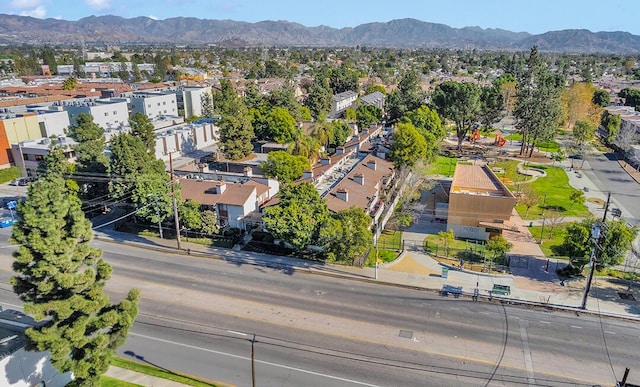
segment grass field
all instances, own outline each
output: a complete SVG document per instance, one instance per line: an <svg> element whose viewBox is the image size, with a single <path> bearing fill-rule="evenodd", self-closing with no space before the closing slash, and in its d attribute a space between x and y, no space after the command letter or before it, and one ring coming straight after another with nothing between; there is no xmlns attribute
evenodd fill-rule
<svg viewBox="0 0 640 387"><path fill-rule="evenodd" d="M402 231L390 230L384 230L380 235L378 242L378 259L383 262L391 262L398 257L402 242ZM374 248L370 249L367 259L367 266L372 266L375 264L376 250L374 245Z"/></svg>
<svg viewBox="0 0 640 387"><path fill-rule="evenodd" d="M457 158L439 155L435 159L426 169L425 173L431 175L435 175L452 176L457 162Z"/></svg>
<svg viewBox="0 0 640 387"><path fill-rule="evenodd" d="M540 246L546 257L552 257L562 259L567 259L567 257L557 256L553 248L562 244L566 233L566 227L568 223L559 224L553 231L547 224L544 230L544 235L542 239L542 243ZM536 241L540 241L540 234L542 231L542 226L534 226L529 228L532 235Z"/></svg>
<svg viewBox="0 0 640 387"><path fill-rule="evenodd" d="M136 384L120 380L105 376L100 377L100 386L103 387L143 387L143 386Z"/></svg>
<svg viewBox="0 0 640 387"><path fill-rule="evenodd" d="M579 203L574 204L569 199L572 193L577 190L569 185L566 173L562 168L556 167L536 165L535 168L544 170L546 173L546 177L539 178L535 181L529 184L540 197L540 201L538 205L531 207L525 218L524 214L526 213L526 207L520 204L516 205L516 209L523 219L541 219L543 211L556 211L558 215L566 217L570 216L575 217L588 217L590 214L586 205Z"/></svg>

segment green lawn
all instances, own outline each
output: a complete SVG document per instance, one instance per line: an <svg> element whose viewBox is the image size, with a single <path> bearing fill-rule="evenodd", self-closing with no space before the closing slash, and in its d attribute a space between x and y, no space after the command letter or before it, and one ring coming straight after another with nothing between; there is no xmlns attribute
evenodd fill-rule
<svg viewBox="0 0 640 387"><path fill-rule="evenodd" d="M552 232L551 228L547 224L544 230L544 235L542 239L542 243L540 246L542 250L546 257L551 257L563 259L566 259L566 257L556 255L553 248L562 244L566 233L566 225L569 223L562 223L557 226ZM540 234L542 230L542 226L534 226L529 228L532 235L536 241L540 241Z"/></svg>
<svg viewBox="0 0 640 387"><path fill-rule="evenodd" d="M529 184L540 197L539 204L530 208L526 217L524 215L526 212L526 207L522 205L517 205L516 209L523 219L541 219L543 211L556 211L560 216L589 217L590 214L585 204L573 204L569 199L571 195L576 189L570 186L568 182L568 177L562 168L548 166L536 165L535 168L544 170L548 176L539 179Z"/></svg>
<svg viewBox="0 0 640 387"><path fill-rule="evenodd" d="M205 382L192 377L175 373L145 364L118 357L112 359L111 364L118 367L131 370L165 379L191 386L200 387L216 387L216 385L211 383ZM137 386L126 384L122 385L118 384L113 384L109 386Z"/></svg>
<svg viewBox="0 0 640 387"><path fill-rule="evenodd" d="M544 142L537 145L538 149L542 152L546 152L555 153L559 151L561 149L559 144L555 141L550 141L548 142Z"/></svg>
<svg viewBox="0 0 640 387"><path fill-rule="evenodd" d="M384 230L381 234L378 241L378 257L380 261L387 262L391 262L397 258L402 247L402 231L388 230ZM375 264L376 250L375 245L370 250L367 259L367 266L372 266Z"/></svg>
<svg viewBox="0 0 640 387"><path fill-rule="evenodd" d="M452 176L453 172L454 172L457 161L457 157L450 157L439 155L435 159L426 169L425 173L429 175L435 175Z"/></svg>
<svg viewBox="0 0 640 387"><path fill-rule="evenodd" d="M100 386L103 387L143 387L143 386L136 384L120 380L105 376L101 376L100 381Z"/></svg>

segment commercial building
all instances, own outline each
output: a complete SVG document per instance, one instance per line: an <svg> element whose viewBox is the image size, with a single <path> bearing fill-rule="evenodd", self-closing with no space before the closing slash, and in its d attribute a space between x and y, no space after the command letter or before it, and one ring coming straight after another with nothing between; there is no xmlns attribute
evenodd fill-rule
<svg viewBox="0 0 640 387"><path fill-rule="evenodd" d="M178 152L181 154L186 154L217 144L219 140L219 127L210 122L196 122L172 127L155 131L156 137L155 156L166 161L169 159L169 153Z"/></svg>
<svg viewBox="0 0 640 387"><path fill-rule="evenodd" d="M185 119L189 119L193 117L200 117L204 115L202 102L204 98L211 98L211 87L183 87L177 92L178 108L183 110Z"/></svg>
<svg viewBox="0 0 640 387"><path fill-rule="evenodd" d="M69 162L75 162L75 153L72 147L77 144L74 140L65 136L60 136L55 139L43 138L36 140L22 141L11 145L11 151L15 166L19 167L22 172L22 176L37 176L37 171L39 164L49 153L53 141L58 147L62 147L65 155Z"/></svg>
<svg viewBox="0 0 640 387"><path fill-rule="evenodd" d="M449 202L447 214L447 229L453 230L456 237L480 240L488 240L492 235L499 234L505 229L511 229L510 219L516 202L516 198L487 165L470 165L458 164L455 170L449 196Z"/></svg>
<svg viewBox="0 0 640 387"><path fill-rule="evenodd" d="M175 91L170 91L164 92L159 91L155 92L135 92L128 94L131 114L138 113L142 113L152 120L162 117L169 116L178 116L178 106Z"/></svg>
<svg viewBox="0 0 640 387"><path fill-rule="evenodd" d="M77 118L81 113L90 114L93 118L94 123L106 130L117 128L128 125L129 115L129 111L126 100L121 98L106 98L102 99L94 98L89 99L65 101L60 102L64 110L68 112L71 124L75 126Z"/></svg>

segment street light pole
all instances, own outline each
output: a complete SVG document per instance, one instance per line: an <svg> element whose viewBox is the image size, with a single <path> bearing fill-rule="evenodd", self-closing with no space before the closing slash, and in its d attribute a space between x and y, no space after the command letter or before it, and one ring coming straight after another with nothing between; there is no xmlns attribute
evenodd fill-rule
<svg viewBox="0 0 640 387"><path fill-rule="evenodd" d="M594 244L590 259L590 269L589 273L585 287L582 300L581 309L585 310L586 309L588 293L589 293L594 273L596 260L597 244L600 234L600 228L598 225L594 225L591 232L593 240L594 240Z"/></svg>
<svg viewBox="0 0 640 387"><path fill-rule="evenodd" d="M176 196L175 197L174 175L173 171L172 152L169 152L170 173L171 185L172 200L174 215L174 220L176 231L177 242L177 246L178 250L181 250L181 241L180 230L178 210Z"/></svg>

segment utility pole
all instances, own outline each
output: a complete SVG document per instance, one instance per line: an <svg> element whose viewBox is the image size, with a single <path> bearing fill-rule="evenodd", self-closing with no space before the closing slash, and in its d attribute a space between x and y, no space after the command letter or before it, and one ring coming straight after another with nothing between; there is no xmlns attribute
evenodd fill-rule
<svg viewBox="0 0 640 387"><path fill-rule="evenodd" d="M589 293L595 269L596 259L597 245L600 234L600 228L597 224L592 227L591 234L594 244L590 259L590 268L589 273L585 287L583 295L581 309L586 310L587 301L588 293Z"/></svg>
<svg viewBox="0 0 640 387"><path fill-rule="evenodd" d="M606 222L606 218L610 202L611 194L611 192L609 192L607 198L606 205L605 203L604 213L602 221L605 222Z"/></svg>
<svg viewBox="0 0 640 387"><path fill-rule="evenodd" d="M173 167L172 156L172 152L169 152L170 173L171 185L171 190L173 207L174 215L174 220L176 231L177 242L177 246L178 250L181 250L181 242L180 231L178 211L177 202L175 194L174 178Z"/></svg>

